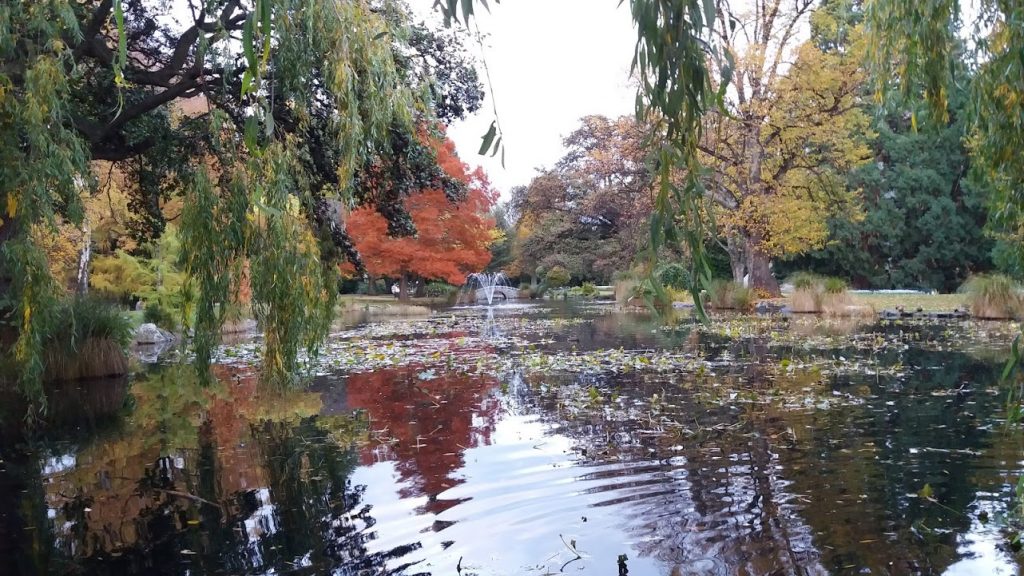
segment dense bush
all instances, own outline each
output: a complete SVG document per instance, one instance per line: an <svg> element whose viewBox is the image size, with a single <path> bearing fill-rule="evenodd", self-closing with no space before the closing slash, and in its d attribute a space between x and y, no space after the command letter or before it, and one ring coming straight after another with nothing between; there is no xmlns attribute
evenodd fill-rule
<svg viewBox="0 0 1024 576"><path fill-rule="evenodd" d="M663 286L680 290L689 290L691 282L689 270L681 264L677 263L670 263L664 265L657 270L656 275Z"/></svg>
<svg viewBox="0 0 1024 576"><path fill-rule="evenodd" d="M385 281L380 279L374 281L373 286L376 294L382 295L391 293ZM371 294L371 284L365 281L360 281L356 289L356 294L363 295Z"/></svg>
<svg viewBox="0 0 1024 576"><path fill-rule="evenodd" d="M592 299L598 296L599 292L594 284L586 282L579 286L570 288L567 290L562 290L560 295L570 297Z"/></svg>
<svg viewBox="0 0 1024 576"><path fill-rule="evenodd" d="M425 292L428 297L437 298L444 298L449 296L458 291L458 287L452 285L444 282L430 282L425 287Z"/></svg>
<svg viewBox="0 0 1024 576"><path fill-rule="evenodd" d="M173 311L158 302L154 301L146 304L144 309L143 316L144 322L154 324L166 330L173 331L177 329L178 323Z"/></svg>
<svg viewBox="0 0 1024 576"><path fill-rule="evenodd" d="M564 267L556 265L547 271L545 275L545 283L548 288L560 288L565 286L570 282L571 278L569 271Z"/></svg>

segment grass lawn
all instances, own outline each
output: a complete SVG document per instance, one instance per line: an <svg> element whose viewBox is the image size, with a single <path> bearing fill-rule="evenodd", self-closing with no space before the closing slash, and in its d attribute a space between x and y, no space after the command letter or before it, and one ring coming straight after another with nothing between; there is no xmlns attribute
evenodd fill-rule
<svg viewBox="0 0 1024 576"><path fill-rule="evenodd" d="M411 298L403 302L389 295L370 296L366 295L341 295L336 309L341 315L356 313L371 313L375 315L394 317L417 317L431 314L431 306L447 303L447 298Z"/></svg>
<svg viewBox="0 0 1024 576"><path fill-rule="evenodd" d="M919 309L925 312L951 312L956 309L965 310L965 294L856 294L852 296L857 302L872 306L876 311L891 310L901 307L908 312L913 312Z"/></svg>
<svg viewBox="0 0 1024 576"><path fill-rule="evenodd" d="M877 313L886 310L894 310L898 307L902 307L906 312L914 312L919 309L924 312L951 312L958 309L965 310L966 295L962 294L851 294L854 303L872 307ZM688 292L673 292L674 301L684 303L692 303L692 299ZM789 297L784 297L764 301L785 306L789 304Z"/></svg>

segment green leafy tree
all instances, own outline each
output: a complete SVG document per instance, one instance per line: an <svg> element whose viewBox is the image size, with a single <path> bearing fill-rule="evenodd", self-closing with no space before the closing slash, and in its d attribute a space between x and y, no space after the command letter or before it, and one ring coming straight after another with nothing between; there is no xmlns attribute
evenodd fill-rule
<svg viewBox="0 0 1024 576"><path fill-rule="evenodd" d="M474 76L462 70L466 62L422 29L411 33L406 9L398 2L263 0L215 0L196 4L179 26L169 4L136 0L50 0L5 5L0 20L0 132L0 162L5 176L0 183L0 306L6 327L4 351L13 360L22 389L38 398L42 368L41 346L54 323L58 292L47 268L46 256L29 231L61 219L77 226L82 219L81 193L94 185L90 161L112 161L128 176L132 235L149 241L161 235L165 218L160 208L171 198L181 198L180 237L186 281L186 317L196 317L194 348L200 369L209 363L228 301L249 261L254 311L266 330L266 374L275 381L291 381L299 371L299 349L315 352L328 327L337 279L337 261L360 261L338 216L338 207L371 203L387 218L391 234L415 233L402 201L409 192L431 184L458 198L464 190L442 174L431 151L417 136L440 122L478 108L482 94Z"/></svg>
<svg viewBox="0 0 1024 576"><path fill-rule="evenodd" d="M789 263L787 267L794 269L812 269L825 274L850 278L859 286L867 288L916 288L952 292L972 273L991 269L993 241L986 233L988 189L967 177L970 163L963 143L964 119L961 99L952 116L955 120L940 130L913 133L907 116L900 113L886 115L876 122L878 137L874 143L876 161L851 172L848 177L849 186L862 190L862 218L836 218L829 222L831 241L825 249Z"/></svg>

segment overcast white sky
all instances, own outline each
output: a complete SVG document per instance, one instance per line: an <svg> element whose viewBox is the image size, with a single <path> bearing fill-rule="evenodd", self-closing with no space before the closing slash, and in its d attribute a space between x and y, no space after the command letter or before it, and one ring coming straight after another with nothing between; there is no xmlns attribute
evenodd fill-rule
<svg viewBox="0 0 1024 576"><path fill-rule="evenodd" d="M612 117L633 113L636 90L629 85L629 70L636 38L627 2L619 9L617 0L504 0L499 4L489 2L492 11L488 14L480 5L477 23L485 36L484 48L504 136L506 152L504 170L498 160L476 155L482 139L493 117L490 89L482 110L472 117L451 127L449 133L463 160L472 165L482 165L496 188L505 195L512 186L528 184L538 167L552 166L563 154L562 139L578 125L579 118L593 113ZM436 17L431 10L434 0L409 0L415 12L421 16ZM479 48L475 41L468 41L466 45L475 51Z"/></svg>

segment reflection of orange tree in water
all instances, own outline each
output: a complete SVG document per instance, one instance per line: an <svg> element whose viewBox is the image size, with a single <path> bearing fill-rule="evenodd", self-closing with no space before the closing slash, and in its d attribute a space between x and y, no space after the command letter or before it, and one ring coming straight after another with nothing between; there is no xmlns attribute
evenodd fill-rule
<svg viewBox="0 0 1024 576"><path fill-rule="evenodd" d="M58 514L51 524L59 557L74 558L75 569L96 574L120 574L144 572L244 572L291 568L306 555L314 566L345 566L374 571L419 545L413 544L373 554L367 553L362 530L374 522L362 500L363 487L352 485L349 476L358 458L350 447L360 428L341 416L317 417L318 396L304 392L260 396L249 374L220 374L221 382L205 389L195 384L190 367L167 369L135 384L136 408L121 430L75 453L76 464L68 469L36 474L29 482L46 490L38 499Z"/></svg>
<svg viewBox="0 0 1024 576"><path fill-rule="evenodd" d="M379 439L385 442L384 446L370 446L363 450L362 459L365 464L383 455L396 459L396 468L406 485L399 491L402 497L428 496L427 512L438 513L458 503L454 501L438 501L437 496L449 488L464 481L453 474L464 465L463 452L468 448L489 444L498 414L499 402L490 394L497 386L497 380L491 376L448 373L439 374L415 366L350 375L347 380L348 406L366 409Z"/></svg>

